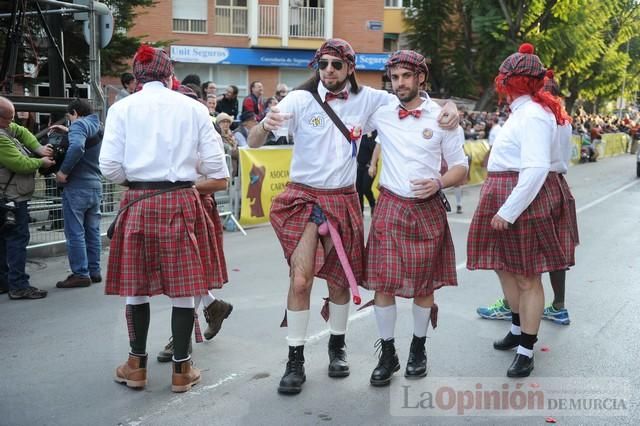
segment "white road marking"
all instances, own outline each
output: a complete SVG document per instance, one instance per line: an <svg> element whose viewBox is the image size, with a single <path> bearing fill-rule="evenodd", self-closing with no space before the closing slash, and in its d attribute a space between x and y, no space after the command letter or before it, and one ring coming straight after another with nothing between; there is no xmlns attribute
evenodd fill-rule
<svg viewBox="0 0 640 426"><path fill-rule="evenodd" d="M582 213L582 212L591 208L603 202L613 196L637 184L640 180L635 180L631 182L604 196L601 197L581 207L576 210L577 213Z"/></svg>

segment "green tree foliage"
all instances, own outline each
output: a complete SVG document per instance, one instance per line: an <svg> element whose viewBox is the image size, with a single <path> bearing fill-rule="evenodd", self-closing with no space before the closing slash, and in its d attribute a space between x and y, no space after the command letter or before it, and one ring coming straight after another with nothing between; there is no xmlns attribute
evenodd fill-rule
<svg viewBox="0 0 640 426"><path fill-rule="evenodd" d="M414 3L415 9L406 21L410 34L409 38L411 47L422 52L431 58L432 88L439 93L478 98L476 109L485 109L494 98L493 81L502 60L515 51L523 41L532 42L536 47L536 52L545 64L553 69L570 108L578 98L596 103L619 97L623 84L628 98L638 90L637 78L640 73L639 6L637 0L454 0L445 2L423 0Z"/></svg>

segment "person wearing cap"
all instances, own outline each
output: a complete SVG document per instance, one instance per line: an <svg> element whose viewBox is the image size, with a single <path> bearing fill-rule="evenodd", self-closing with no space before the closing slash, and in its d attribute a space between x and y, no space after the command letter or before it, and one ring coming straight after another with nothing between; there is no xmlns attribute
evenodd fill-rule
<svg viewBox="0 0 640 426"><path fill-rule="evenodd" d="M536 341L541 317L544 309L544 295L541 279L541 273L567 269L572 261L566 257L561 238L561 230L556 227L562 210L562 194L556 173L551 171L552 153L556 140L557 126L565 122L563 110L557 99L542 90L546 71L531 45L525 42L518 51L504 60L495 79L496 92L510 104L511 114L494 142L488 164L488 175L481 191L480 199L471 223L467 241L467 268L471 270L479 269L496 270L512 312L512 327L503 339L493 342L496 350L509 350L517 347L515 358L507 370L507 377L528 377L534 368L533 348Z"/></svg>
<svg viewBox="0 0 640 426"><path fill-rule="evenodd" d="M434 304L434 291L443 286L457 286L454 246L449 229L442 189L456 185L465 179L468 167L467 159L463 151L464 135L461 126L451 130L441 130L436 119L442 109L421 90L427 80L428 70L425 59L421 54L408 50L399 50L392 54L386 64L385 70L397 99L380 108L370 117L365 130L377 129L384 165L380 177L380 194L372 220L366 250L366 276L363 286L375 292L375 316L380 338L376 346L380 347L379 361L372 373L370 383L376 387L390 384L393 373L401 368L394 344L395 326L397 314L395 296L413 299L413 334L404 376L411 379L423 377L427 375L425 343L430 320L434 318L432 326L436 325L437 308ZM448 163L448 171L440 175L442 157Z"/></svg>
<svg viewBox="0 0 640 426"><path fill-rule="evenodd" d="M290 268L289 290L286 314L289 357L277 391L284 394L298 394L306 378L304 364L304 348L310 313L310 295L314 276L327 280L329 297L327 303L330 334L328 345L329 364L327 369L329 377L342 378L351 374L346 355L345 336L348 322L350 293L348 280L330 236L319 236L319 226L327 223L338 230L347 259L357 283L361 284L364 274L364 235L362 214L355 185L357 164L356 155L362 129L371 115L379 108L397 98L387 92L360 85L355 76L355 52L349 43L341 39L329 39L316 52L309 65L316 70L310 79L284 98L249 135L249 146L254 147L262 146L271 132L286 124L295 141L288 187L272 201L270 219ZM341 132L326 112L322 104L329 106L341 120L349 133L349 138ZM445 123L457 127L457 109L451 104L443 114Z"/></svg>
<svg viewBox="0 0 640 426"><path fill-rule="evenodd" d="M251 111L243 111L240 116L240 124L233 133L235 138L237 142L237 147L246 147L248 144L247 140L250 131L256 126L258 122L255 114Z"/></svg>
<svg viewBox="0 0 640 426"><path fill-rule="evenodd" d="M200 381L200 371L193 366L188 350L194 325L195 297L207 295L209 289L222 287L225 281L219 259L214 227L193 184L202 175L209 179L227 179L229 175L220 138L214 129L206 107L201 103L170 89L172 85L173 66L169 57L163 50L142 45L134 55L133 70L136 78L143 86L141 90L114 104L108 112L100 157L100 169L107 180L127 186L113 230L109 254L105 294L126 297L126 314L130 348L128 360L116 369L115 380L133 388L143 388L147 382L147 360L146 343L150 319L149 296L164 294L172 299L171 329L174 347L171 389L175 392L185 392Z"/></svg>
<svg viewBox="0 0 640 426"><path fill-rule="evenodd" d="M556 136L556 141L552 146L550 171L557 173L558 181L562 195L562 214L556 217L560 221L556 224L563 246L563 250L571 266L575 263L575 248L579 243L579 236L574 198L564 176L568 171L573 148L571 119L563 108L563 124L558 125ZM568 311L565 306L565 291L566 269L548 272L554 296L552 302L544 308L542 318L561 325L569 325L571 321ZM482 318L491 319L512 319L510 307L504 296L493 305L488 307L480 307L476 310ZM543 90L558 98L561 103L560 91L552 70L547 70Z"/></svg>

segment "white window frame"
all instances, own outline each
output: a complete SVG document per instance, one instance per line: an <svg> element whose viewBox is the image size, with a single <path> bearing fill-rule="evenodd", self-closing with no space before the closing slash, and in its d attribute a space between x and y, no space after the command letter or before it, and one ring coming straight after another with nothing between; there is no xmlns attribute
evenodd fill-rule
<svg viewBox="0 0 640 426"><path fill-rule="evenodd" d="M192 11L191 13L187 12L183 14L176 13L176 9L181 11L184 5L179 0L172 0L172 32L177 33L208 34L208 24L207 20L208 10L208 0L200 0L200 6L196 6L196 9L202 9L202 12L197 13Z"/></svg>
<svg viewBox="0 0 640 426"><path fill-rule="evenodd" d="M216 24L215 33L220 35L243 36L247 36L249 31L248 12L248 0L245 2L246 6L238 6L237 4L238 0L228 0L229 5L221 5L220 1L216 1L215 10ZM228 17L229 21L230 31L221 31L219 23L224 19ZM234 18L237 19L244 15L244 31L235 31L236 27L242 27L242 22L238 25L234 23Z"/></svg>

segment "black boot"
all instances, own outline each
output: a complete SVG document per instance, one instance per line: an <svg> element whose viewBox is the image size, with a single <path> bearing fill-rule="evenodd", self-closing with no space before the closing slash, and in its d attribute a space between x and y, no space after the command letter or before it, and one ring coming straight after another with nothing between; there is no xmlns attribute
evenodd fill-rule
<svg viewBox="0 0 640 426"><path fill-rule="evenodd" d="M335 335L331 334L328 346L329 361L328 372L328 377L347 377L350 373L349 366L347 362L346 354L345 335Z"/></svg>
<svg viewBox="0 0 640 426"><path fill-rule="evenodd" d="M517 353L512 363L507 372L507 377L528 377L534 368L534 359L522 354Z"/></svg>
<svg viewBox="0 0 640 426"><path fill-rule="evenodd" d="M405 377L412 379L413 378L419 378L427 376L427 358L425 348L426 336L419 338L414 335L411 343L410 350L405 372Z"/></svg>
<svg viewBox="0 0 640 426"><path fill-rule="evenodd" d="M507 335L503 339L496 341L494 341L493 345L494 349L499 350L509 350L514 348L518 346L520 342L520 335L513 335L510 330Z"/></svg>
<svg viewBox="0 0 640 426"><path fill-rule="evenodd" d="M394 339L387 340L379 339L375 345L380 352L378 364L371 374L370 383L374 386L386 386L390 384L393 373L399 370L400 368L399 360L394 345Z"/></svg>
<svg viewBox="0 0 640 426"><path fill-rule="evenodd" d="M304 367L304 346L289 346L289 350L288 363L287 361L285 372L281 380L278 388L278 392L284 394L297 394L301 392L302 388L302 384L306 381L306 377Z"/></svg>

